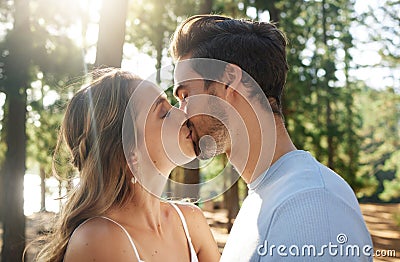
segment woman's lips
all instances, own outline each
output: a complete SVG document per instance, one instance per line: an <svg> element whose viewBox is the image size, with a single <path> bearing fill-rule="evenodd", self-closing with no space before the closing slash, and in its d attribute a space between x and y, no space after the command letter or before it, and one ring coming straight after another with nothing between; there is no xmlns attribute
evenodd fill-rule
<svg viewBox="0 0 400 262"><path fill-rule="evenodd" d="M192 132L190 129L189 132L187 136L186 135L186 139L192 139Z"/></svg>

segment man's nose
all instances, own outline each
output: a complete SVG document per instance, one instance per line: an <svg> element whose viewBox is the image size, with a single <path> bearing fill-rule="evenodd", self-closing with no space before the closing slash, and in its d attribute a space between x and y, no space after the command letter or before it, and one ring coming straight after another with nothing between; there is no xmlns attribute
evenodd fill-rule
<svg viewBox="0 0 400 262"><path fill-rule="evenodd" d="M179 109L185 113L186 115L187 113L187 101L185 100L180 102Z"/></svg>

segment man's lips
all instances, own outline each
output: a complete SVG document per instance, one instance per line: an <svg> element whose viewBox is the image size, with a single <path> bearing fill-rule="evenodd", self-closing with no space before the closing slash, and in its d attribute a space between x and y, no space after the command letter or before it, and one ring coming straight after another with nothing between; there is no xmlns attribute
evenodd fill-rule
<svg viewBox="0 0 400 262"><path fill-rule="evenodd" d="M186 124L190 131L187 137L188 139L189 137L192 141L194 149L196 156L199 156L200 154L200 149L197 145L196 141L198 141L197 138L196 132L193 132L193 123L189 120L187 120Z"/></svg>
<svg viewBox="0 0 400 262"><path fill-rule="evenodd" d="M200 151L201 151L199 147L198 146L197 142L198 140L195 133L191 133L191 137L194 149L196 156L199 156L200 155Z"/></svg>
<svg viewBox="0 0 400 262"><path fill-rule="evenodd" d="M201 155L200 154L200 150L196 143L196 141L195 143L192 139L193 143L193 145L196 157L197 156Z"/></svg>

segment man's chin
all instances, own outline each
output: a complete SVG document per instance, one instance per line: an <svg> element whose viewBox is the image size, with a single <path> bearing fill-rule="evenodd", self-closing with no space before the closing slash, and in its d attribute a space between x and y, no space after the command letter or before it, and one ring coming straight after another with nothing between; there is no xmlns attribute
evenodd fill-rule
<svg viewBox="0 0 400 262"><path fill-rule="evenodd" d="M199 144L193 141L193 144L196 157L201 160L206 160L211 158L214 156L211 153L211 152L202 151L198 145Z"/></svg>
<svg viewBox="0 0 400 262"><path fill-rule="evenodd" d="M196 156L201 160L206 160L212 158L216 156L224 153L223 150L219 150L215 151L216 150L211 150L201 151L199 148L199 153L196 152Z"/></svg>

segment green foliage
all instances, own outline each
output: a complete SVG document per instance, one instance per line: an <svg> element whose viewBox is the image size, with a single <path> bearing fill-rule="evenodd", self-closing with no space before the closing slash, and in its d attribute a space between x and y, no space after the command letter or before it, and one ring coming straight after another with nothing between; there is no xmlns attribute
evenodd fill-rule
<svg viewBox="0 0 400 262"><path fill-rule="evenodd" d="M385 67L392 70L392 73L386 76L382 76L382 80L389 79L392 84L389 88L380 92L370 91L369 100L366 105L369 111L365 112L364 120L367 128L363 130L365 139L363 145L368 153L366 154L365 159L361 164L365 174L368 172L376 177L377 193L380 199L386 201L393 199L400 199L400 167L398 163L400 158L399 152L400 120L400 108L399 91L400 86L396 75L399 71L400 53L398 46L400 32L399 27L400 20L399 16L400 6L400 1L396 0L386 0L377 2L377 4L361 15L359 21L362 26L366 36L364 39L368 43L372 43L379 47L379 53L382 59L380 63L370 66L380 68Z"/></svg>
<svg viewBox="0 0 400 262"><path fill-rule="evenodd" d="M358 95L359 91L348 75L352 58L349 51L353 46L349 29L352 22L353 1L341 0L340 1L304 2L275 1L274 8L279 10L279 25L286 34L289 40L289 46L288 61L290 68L283 100L284 112L288 129L295 144L300 148L311 151L319 160L339 173L357 190L362 185L358 185L356 177L358 151L360 140L355 131L360 127L360 113L355 106L353 98Z"/></svg>
<svg viewBox="0 0 400 262"><path fill-rule="evenodd" d="M130 1L130 7L128 11L128 18L126 32L126 41L134 43L141 51L146 53L153 57L157 57L157 52L161 51L168 46L170 38L175 29L182 20L188 16L195 14L196 6L195 2L191 1L180 1L172 0L164 1L161 5L159 1L154 0L146 1L140 0Z"/></svg>
<svg viewBox="0 0 400 262"><path fill-rule="evenodd" d="M363 123L359 133L363 138L361 146L358 176L365 181L369 181L370 185L375 186L381 199L386 201L395 196L398 192L394 191L399 180L394 178L396 173L400 171L398 162L400 149L400 135L399 131L400 117L400 95L395 93L393 89L382 90L366 89L356 101L361 105ZM369 195L370 192L364 192L361 190L358 196ZM387 181L383 182L385 179L393 181ZM381 192L385 189L384 193Z"/></svg>
<svg viewBox="0 0 400 262"><path fill-rule="evenodd" d="M383 59L383 63L389 67L398 68L400 60L400 51L398 47L400 39L400 15L399 17L400 9L400 0L385 0L380 2L378 7L374 9L371 8L367 14L370 18L371 16L374 20L374 24L368 31L372 39L380 43L380 54Z"/></svg>
<svg viewBox="0 0 400 262"><path fill-rule="evenodd" d="M37 164L44 169L47 175L51 175L51 167L52 157L57 140L58 130L64 111L64 105L69 98L72 87L65 87L70 79L83 74L83 64L82 51L71 38L66 35L66 31L72 26L75 21L74 18L78 10L73 8L67 8L66 3L57 1L51 2L38 0L32 3L32 24L33 42L32 61L34 65L31 83L31 87L28 93L28 118L27 122L28 142L28 159L28 167L33 166Z"/></svg>
<svg viewBox="0 0 400 262"><path fill-rule="evenodd" d="M83 74L83 63L82 52L67 34L68 30L75 21L78 11L65 2L36 0L31 2L31 8L30 21L32 50L29 50L29 55L32 65L29 70L29 81L30 85L27 91L28 96L27 115L27 169L33 169L39 166L45 169L48 176L51 172L51 161L58 134L58 128L63 112L63 106L69 98L70 89L65 87L70 78ZM0 44L3 54L0 58L0 70L11 44L8 40L10 34L7 34L5 40ZM4 9L0 6L2 17L9 17L9 10ZM0 72L0 88L2 85L4 75ZM1 129L1 136L4 137L7 127ZM7 72L8 79L13 74L18 74L18 72ZM4 26L7 22L6 20L0 19ZM4 148L2 139L0 150ZM4 117L8 117L5 111Z"/></svg>

